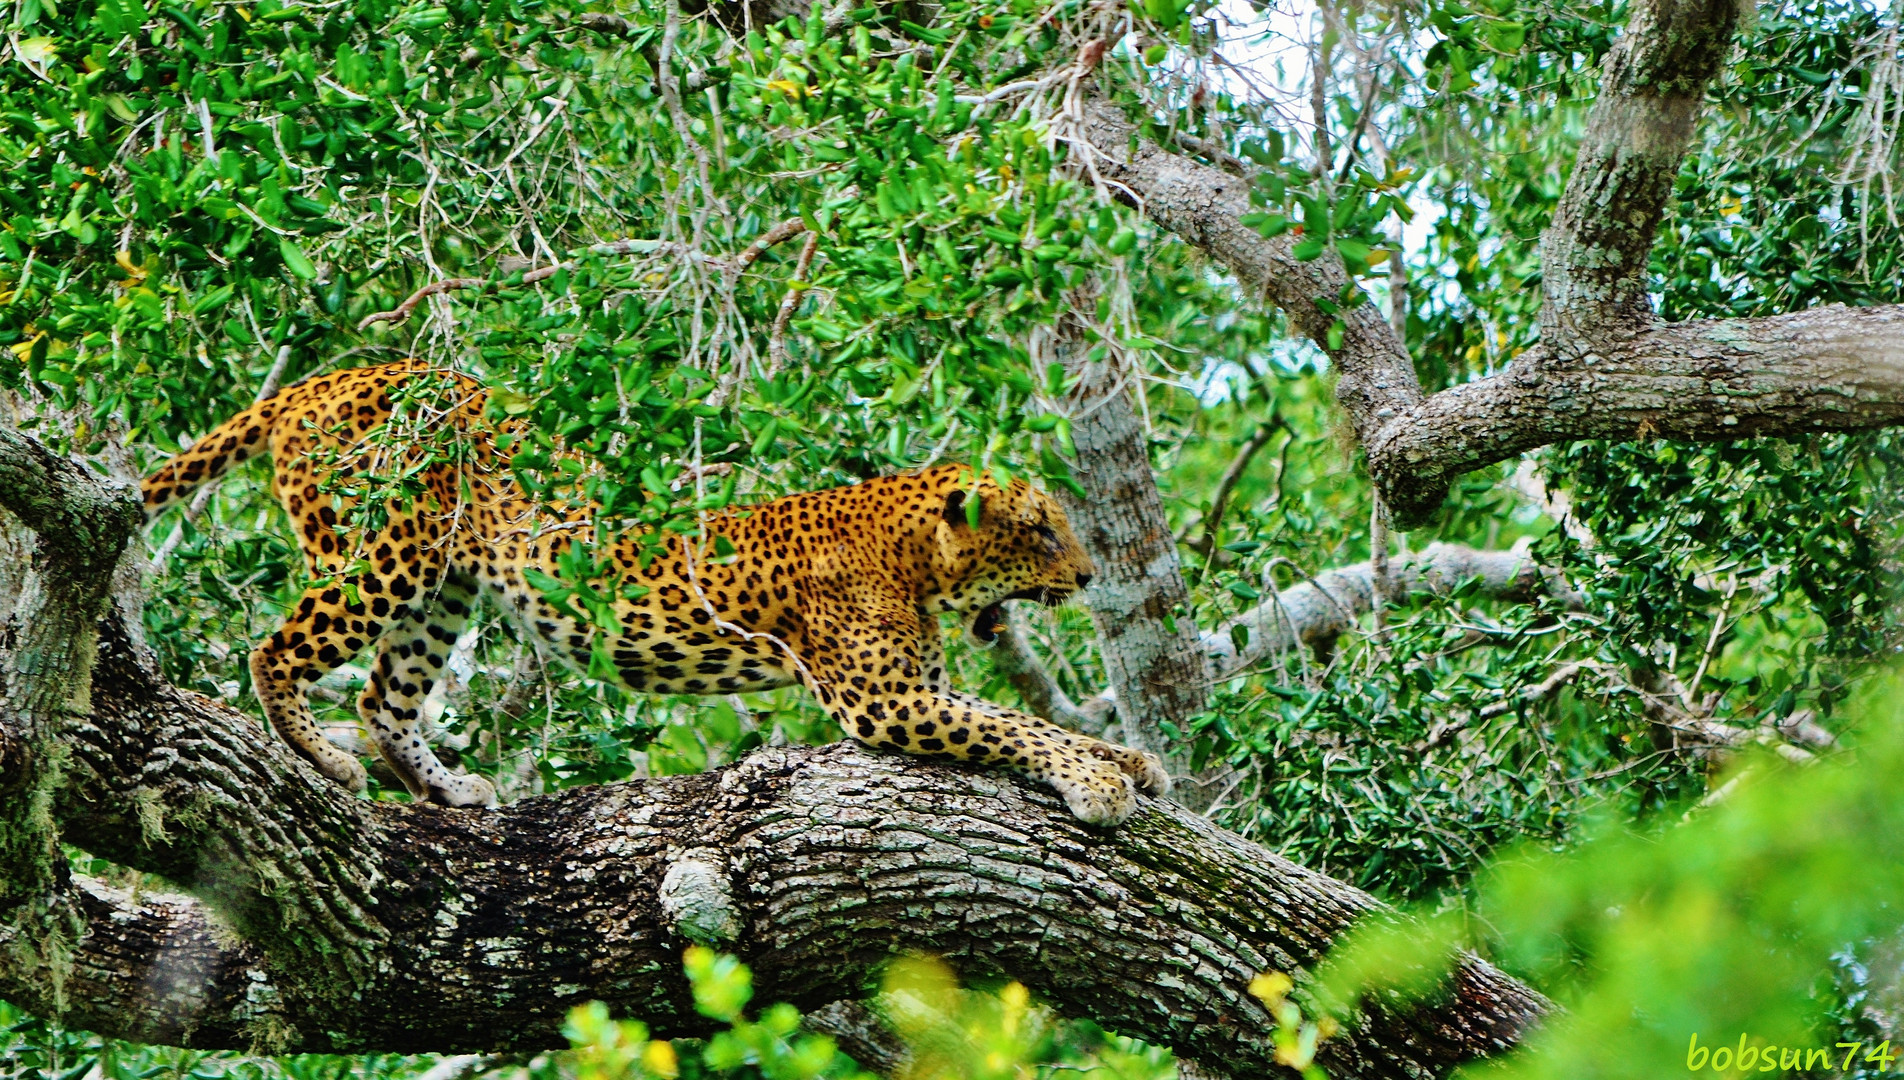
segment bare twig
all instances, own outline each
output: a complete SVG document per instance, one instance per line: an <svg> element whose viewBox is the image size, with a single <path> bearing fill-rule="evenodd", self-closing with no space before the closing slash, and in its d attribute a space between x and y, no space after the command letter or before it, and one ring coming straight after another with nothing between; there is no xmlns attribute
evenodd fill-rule
<svg viewBox="0 0 1904 1080"><path fill-rule="evenodd" d="M1485 706L1479 712L1479 718L1488 719L1503 715L1517 706L1544 701L1573 680L1583 669L1583 664L1569 663L1560 667L1546 679L1532 687L1525 687L1508 699ZM1431 732L1430 741L1434 738Z"/></svg>
<svg viewBox="0 0 1904 1080"><path fill-rule="evenodd" d="M787 219L767 230L735 258L729 268L730 275L737 276L744 272L770 248L807 230L805 221L798 217Z"/></svg>
<svg viewBox="0 0 1904 1080"><path fill-rule="evenodd" d="M710 265L723 267L736 276L757 260L766 249L805 230L804 220L794 218L775 226L729 262L703 255L685 246L667 241L632 238L593 245L588 249L592 254L607 255L647 254L671 251ZM492 290L501 283L495 277L459 277L440 280L420 287L394 309L365 316L357 326L360 331L380 322L395 323L405 321L422 301L438 293L467 289ZM523 274L521 284L533 284L547 279L563 269L574 269L574 259L530 270ZM517 259L503 259L498 266L498 273L511 274L525 264Z"/></svg>
<svg viewBox="0 0 1904 1080"><path fill-rule="evenodd" d="M1325 182L1329 179L1332 169L1332 151L1327 119L1326 96L1327 50L1319 43L1315 47L1312 59L1311 102L1317 173Z"/></svg>
<svg viewBox="0 0 1904 1080"><path fill-rule="evenodd" d="M789 286L776 315L769 338L769 366L767 374L769 379L787 366L789 354L785 338L787 328L802 296L808 289L808 277L819 239L818 234L809 233L805 242Z"/></svg>
<svg viewBox="0 0 1904 1080"><path fill-rule="evenodd" d="M1729 616L1731 606L1739 585L1739 580L1736 575L1732 579L1712 627L1704 652L1691 680L1682 690L1682 698L1688 710L1700 710L1697 700L1698 689L1707 671L1718 645Z"/></svg>

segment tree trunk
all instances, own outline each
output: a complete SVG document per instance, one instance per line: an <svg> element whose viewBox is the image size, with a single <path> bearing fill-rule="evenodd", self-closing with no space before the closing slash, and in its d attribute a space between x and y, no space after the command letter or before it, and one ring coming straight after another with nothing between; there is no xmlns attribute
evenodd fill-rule
<svg viewBox="0 0 1904 1080"><path fill-rule="evenodd" d="M1165 725L1181 727L1207 704L1209 682L1176 546L1150 461L1147 430L1132 401L1141 390L1134 374L1110 358L1092 359L1093 335L1076 314L1068 314L1050 335L1049 349L1075 380L1070 401L1072 439L1078 453L1072 474L1085 493L1058 492L1072 527L1098 566L1086 597L1125 744L1161 754L1176 785L1175 798L1195 810L1207 808L1216 788L1191 772L1186 759L1175 754ZM1074 298L1074 310L1095 308L1095 291Z"/></svg>

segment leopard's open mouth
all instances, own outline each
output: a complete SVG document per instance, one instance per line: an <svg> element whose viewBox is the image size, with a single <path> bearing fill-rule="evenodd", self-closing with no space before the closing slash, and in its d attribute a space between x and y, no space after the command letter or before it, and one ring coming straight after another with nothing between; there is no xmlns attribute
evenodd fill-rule
<svg viewBox="0 0 1904 1080"><path fill-rule="evenodd" d="M990 645L995 641L1005 622L1003 603L1010 600L1032 600L1051 606L1062 604L1070 597L1071 591L1041 587L1018 591L978 610L967 626L967 637L983 645Z"/></svg>

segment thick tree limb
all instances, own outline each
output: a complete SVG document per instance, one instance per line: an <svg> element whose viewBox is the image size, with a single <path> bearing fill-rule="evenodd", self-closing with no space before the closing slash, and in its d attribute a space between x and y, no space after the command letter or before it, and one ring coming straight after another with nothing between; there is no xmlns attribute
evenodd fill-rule
<svg viewBox="0 0 1904 1080"><path fill-rule="evenodd" d="M1080 827L1056 799L1003 775L866 752L854 746L764 750L720 773L579 790L486 812L361 802L321 779L244 715L156 681L144 655L111 619L104 623L92 712L73 733L67 783L54 810L69 843L189 887L197 902L99 896L87 916L82 965L110 976L67 981L65 1021L109 1034L168 1038L188 1045L286 1050L486 1050L548 1047L568 1006L595 997L671 1036L705 1032L679 971L679 951L690 936L714 937L752 964L762 997L813 1006L863 995L887 957L914 949L942 954L969 974L1006 974L1026 982L1061 1011L1246 1072L1271 1072L1270 1022L1245 988L1256 971L1308 969L1352 922L1380 906L1353 888L1304 870L1167 802L1155 801L1120 831ZM1446 1001L1405 1014L1375 1011L1325 1048L1334 1076L1420 1076L1512 1045L1548 1006L1530 990L1472 958L1459 966ZM0 955L0 990L29 1009L57 1011L44 982L19 978ZM162 988L205 979L181 975L140 990L166 967L212 975L201 999ZM217 911L232 934L208 934L200 905ZM184 936L185 950L152 946Z"/></svg>
<svg viewBox="0 0 1904 1080"><path fill-rule="evenodd" d="M1626 28L1605 59L1601 89L1589 115L1587 129L1552 224L1543 235L1543 339L1556 353L1567 353L1621 330L1649 325L1654 316L1646 293L1648 256L1679 166L1689 146L1705 90L1729 50L1740 7L1735 0L1645 0L1634 5Z"/></svg>
<svg viewBox="0 0 1904 1080"><path fill-rule="evenodd" d="M1296 260L1292 233L1268 240L1239 219L1250 211L1249 182L1168 151L1141 137L1117 109L1101 101L1088 105L1081 130L1098 172L1134 199L1147 216L1227 266L1245 288L1259 292L1283 311L1298 331L1325 347L1338 371L1337 395L1365 446L1381 424L1415 407L1423 398L1410 354L1380 311L1362 297L1333 248L1311 261ZM1423 515L1438 506L1443 493L1421 493ZM1331 329L1341 321L1340 345L1330 349ZM1378 472L1376 479L1387 486L1388 478Z"/></svg>
<svg viewBox="0 0 1904 1080"><path fill-rule="evenodd" d="M1384 462L1384 474L1424 488L1443 485L1462 473L1552 442L1583 438L1627 439L1657 437L1699 441L1885 427L1904 422L1904 306L1853 308L1835 305L1777 317L1656 324L1611 343L1571 364L1560 364L1548 353L1523 355L1501 374L1442 391L1377 432L1367 446L1370 462Z"/></svg>
<svg viewBox="0 0 1904 1080"><path fill-rule="evenodd" d="M144 517L135 489L106 480L16 431L0 427L0 513L7 521L0 533L0 645L8 662L0 668L0 965L44 984L56 1000L66 993L70 980L66 958L74 927L85 920L84 910L69 888L59 832L48 810L64 775L66 733L92 700L95 630L108 598L113 568Z"/></svg>
<svg viewBox="0 0 1904 1080"><path fill-rule="evenodd" d="M70 893L86 930L75 941L65 982L69 1021L135 1041L169 1045L209 1045L238 1048L269 1042L272 1030L282 1024L274 989L264 972L258 950L219 927L201 901L175 893L144 893L137 896L90 879L74 878ZM16 978L17 972L0 963L0 996L54 1016L42 977Z"/></svg>

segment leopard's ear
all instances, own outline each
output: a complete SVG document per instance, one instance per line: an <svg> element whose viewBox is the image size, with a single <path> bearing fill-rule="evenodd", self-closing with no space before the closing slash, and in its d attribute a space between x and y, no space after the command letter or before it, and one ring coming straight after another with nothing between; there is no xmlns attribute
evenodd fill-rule
<svg viewBox="0 0 1904 1080"><path fill-rule="evenodd" d="M965 506L967 495L964 490L954 490L947 495L943 510L943 517L946 522L956 527L968 524Z"/></svg>

